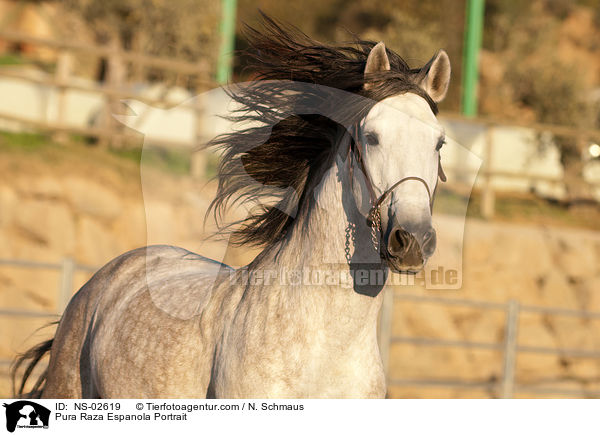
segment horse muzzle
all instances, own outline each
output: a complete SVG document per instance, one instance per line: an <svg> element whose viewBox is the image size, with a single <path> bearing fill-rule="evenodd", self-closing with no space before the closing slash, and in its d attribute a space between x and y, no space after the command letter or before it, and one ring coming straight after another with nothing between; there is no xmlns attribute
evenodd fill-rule
<svg viewBox="0 0 600 435"><path fill-rule="evenodd" d="M404 273L417 273L422 270L428 258L434 253L436 246L436 231L429 225L421 230L409 231L398 225L393 227L389 233L382 249L382 255L387 262L392 271Z"/></svg>

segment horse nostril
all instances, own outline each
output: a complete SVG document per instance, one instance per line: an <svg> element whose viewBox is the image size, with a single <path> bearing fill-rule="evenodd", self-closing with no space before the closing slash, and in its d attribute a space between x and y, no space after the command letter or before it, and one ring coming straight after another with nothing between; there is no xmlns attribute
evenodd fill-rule
<svg viewBox="0 0 600 435"><path fill-rule="evenodd" d="M391 233L388 242L388 250L391 255L398 257L400 257L407 252L411 245L412 237L408 232L400 228L391 231Z"/></svg>
<svg viewBox="0 0 600 435"><path fill-rule="evenodd" d="M430 257L435 252L436 246L436 232L431 226L423 233L419 236L415 236L401 227L397 227L392 230L388 239L387 249L389 254L394 257L400 258L407 261L412 260L417 261L421 261Z"/></svg>

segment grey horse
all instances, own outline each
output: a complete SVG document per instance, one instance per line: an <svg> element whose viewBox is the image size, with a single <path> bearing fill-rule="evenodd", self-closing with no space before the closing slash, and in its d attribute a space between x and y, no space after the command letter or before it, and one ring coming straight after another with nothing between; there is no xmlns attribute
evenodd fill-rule
<svg viewBox="0 0 600 435"><path fill-rule="evenodd" d="M245 107L238 120L261 120L265 126L249 128L218 137L210 144L223 148L215 213L234 200L249 201L276 196L276 204L257 208L236 228L232 241L264 247L250 265L237 269L173 246L151 246L125 253L104 266L75 294L61 318L55 336L21 356L18 366L31 359L18 393L30 397L61 398L383 398L387 390L376 334L383 289L389 273L416 273L435 250L435 233L431 223L432 201L438 181L444 178L439 155L445 135L436 118L437 103L445 97L450 76L450 62L442 49L423 68L411 69L398 55L381 44L358 40L353 46L330 46L315 41L299 31L265 18L265 30L248 29L248 63L256 69L256 83L231 95ZM23 391L27 378L38 361L49 351L49 366L30 393ZM317 114L292 115L301 104L326 106L337 115L336 121ZM290 92L272 80L319 84L305 92ZM347 104L332 100L326 88L362 97Z"/></svg>

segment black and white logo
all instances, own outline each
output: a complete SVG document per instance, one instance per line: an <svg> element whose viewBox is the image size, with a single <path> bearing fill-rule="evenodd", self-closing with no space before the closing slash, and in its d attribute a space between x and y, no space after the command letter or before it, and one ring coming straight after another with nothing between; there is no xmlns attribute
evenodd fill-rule
<svg viewBox="0 0 600 435"><path fill-rule="evenodd" d="M51 411L43 406L31 401L25 400L21 400L8 404L4 404L6 415L6 429L11 433L15 431L15 429L25 429L48 428L50 413Z"/></svg>

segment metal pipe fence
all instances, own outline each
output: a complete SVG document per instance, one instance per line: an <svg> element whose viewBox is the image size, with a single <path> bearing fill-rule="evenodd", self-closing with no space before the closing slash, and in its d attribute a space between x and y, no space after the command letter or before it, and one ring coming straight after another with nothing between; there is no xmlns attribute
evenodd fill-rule
<svg viewBox="0 0 600 435"><path fill-rule="evenodd" d="M516 378L517 358L519 354L527 353L551 355L566 357L600 359L600 350L522 345L518 343L519 320L522 313L533 313L591 319L600 319L600 312L522 304L514 299L504 303L500 303L477 300L405 294L394 294L392 288L386 291L394 296L385 298L382 312L392 312L394 301L437 304L447 307L468 307L484 311L495 310L505 312L505 327L504 340L500 342L489 342L445 339L403 335L393 335L391 317L380 318L379 330L389 339L380 342L383 358L389 357L391 344L409 344L426 348L441 347L460 349L479 349L498 352L502 352L503 371L501 377L494 381L475 381L463 379L441 379L431 378L411 379L395 378L389 374L389 361L384 361L388 386L438 387L489 391L494 392L503 398L512 398L517 393L529 393L543 395L556 395L594 397L600 397L600 390L581 390L569 388L548 388L518 383Z"/></svg>
<svg viewBox="0 0 600 435"><path fill-rule="evenodd" d="M39 311L16 308L0 308L0 317L33 318L46 318L58 320L66 307L73 293L74 277L75 273L80 272L86 272L90 273L94 272L99 268L93 266L81 264L69 257L65 257L58 263L42 262L18 259L4 259L0 258L0 266L16 267L34 269L44 269L55 270L60 273L59 284L57 294L57 308L56 312ZM0 367L6 367L11 365L11 359L0 359Z"/></svg>

